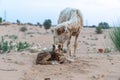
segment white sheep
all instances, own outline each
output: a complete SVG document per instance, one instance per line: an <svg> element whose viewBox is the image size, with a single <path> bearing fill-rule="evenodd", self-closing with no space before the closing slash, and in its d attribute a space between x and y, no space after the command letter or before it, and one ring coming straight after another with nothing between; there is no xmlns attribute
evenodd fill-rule
<svg viewBox="0 0 120 80"><path fill-rule="evenodd" d="M69 8L67 8L62 11L61 12L58 20L58 24L55 28L54 30L54 34L53 38L54 40L54 44L62 43L63 45L67 40L67 53L69 53L69 56L72 57L71 53L70 44L71 37L74 36L75 37L74 46L74 55L72 56L75 56L77 45L77 40L81 30L83 26L83 19L81 14L79 10L77 9Z"/></svg>

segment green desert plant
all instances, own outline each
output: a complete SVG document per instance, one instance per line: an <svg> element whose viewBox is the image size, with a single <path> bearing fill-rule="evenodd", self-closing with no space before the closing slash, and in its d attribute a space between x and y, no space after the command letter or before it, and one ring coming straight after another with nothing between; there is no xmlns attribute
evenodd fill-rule
<svg viewBox="0 0 120 80"><path fill-rule="evenodd" d="M13 41L10 41L9 44L9 53L10 51L15 49L16 45L13 44Z"/></svg>
<svg viewBox="0 0 120 80"><path fill-rule="evenodd" d="M111 52L111 48L105 48L104 51L104 53L110 53Z"/></svg>
<svg viewBox="0 0 120 80"><path fill-rule="evenodd" d="M26 24L33 26L33 24L29 22Z"/></svg>
<svg viewBox="0 0 120 80"><path fill-rule="evenodd" d="M2 23L2 17L0 17L0 23Z"/></svg>
<svg viewBox="0 0 120 80"><path fill-rule="evenodd" d="M42 23L41 25L38 21L37 23L37 27L38 25L41 29L42 27Z"/></svg>
<svg viewBox="0 0 120 80"><path fill-rule="evenodd" d="M16 35L10 35L9 38L13 40L15 40L19 37Z"/></svg>
<svg viewBox="0 0 120 80"><path fill-rule="evenodd" d="M7 53L11 51L12 50L23 51L31 47L31 45L30 44L26 42L22 42L16 43L14 45L14 41L9 41L11 42L6 41L2 35L0 43L0 53L5 53L6 52Z"/></svg>
<svg viewBox="0 0 120 80"><path fill-rule="evenodd" d="M106 22L101 22L97 25L103 28L101 29L109 29L110 27L108 23Z"/></svg>
<svg viewBox="0 0 120 80"><path fill-rule="evenodd" d="M90 27L94 28L97 26L93 25Z"/></svg>
<svg viewBox="0 0 120 80"><path fill-rule="evenodd" d="M16 21L19 26L20 24L20 20L17 19Z"/></svg>
<svg viewBox="0 0 120 80"><path fill-rule="evenodd" d="M97 28L96 26L96 32L97 34L101 34L102 32L102 27L98 26Z"/></svg>
<svg viewBox="0 0 120 80"><path fill-rule="evenodd" d="M8 41L5 41L4 37L2 35L0 43L0 51L1 53L8 52L9 52L11 48L11 44L10 46Z"/></svg>
<svg viewBox="0 0 120 80"><path fill-rule="evenodd" d="M117 27L113 29L113 30L110 34L110 36L114 45L115 45L115 47L119 52L120 50L120 27Z"/></svg>
<svg viewBox="0 0 120 80"><path fill-rule="evenodd" d="M52 24L50 19L46 19L43 24L45 29L46 29L46 32L48 28L49 30Z"/></svg>
<svg viewBox="0 0 120 80"><path fill-rule="evenodd" d="M30 44L26 42L21 42L17 43L17 44L16 48L17 46L17 51L22 51L29 48L30 46Z"/></svg>

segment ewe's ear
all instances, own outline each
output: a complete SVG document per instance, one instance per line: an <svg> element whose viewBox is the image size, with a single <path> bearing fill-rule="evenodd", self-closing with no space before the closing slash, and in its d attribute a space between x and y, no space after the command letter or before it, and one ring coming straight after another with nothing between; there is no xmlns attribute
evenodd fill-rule
<svg viewBox="0 0 120 80"><path fill-rule="evenodd" d="M80 11L76 10L76 14L79 14L79 12Z"/></svg>

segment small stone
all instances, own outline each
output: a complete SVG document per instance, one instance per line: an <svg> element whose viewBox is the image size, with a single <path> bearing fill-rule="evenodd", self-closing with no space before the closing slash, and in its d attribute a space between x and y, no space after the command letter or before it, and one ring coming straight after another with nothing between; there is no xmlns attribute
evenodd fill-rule
<svg viewBox="0 0 120 80"><path fill-rule="evenodd" d="M46 78L43 80L50 80L50 78Z"/></svg>
<svg viewBox="0 0 120 80"><path fill-rule="evenodd" d="M24 65L24 63L22 62L17 63L20 65Z"/></svg>
<svg viewBox="0 0 120 80"><path fill-rule="evenodd" d="M105 75L101 75L102 78L106 76Z"/></svg>
<svg viewBox="0 0 120 80"><path fill-rule="evenodd" d="M118 79L119 80L120 80L120 78Z"/></svg>
<svg viewBox="0 0 120 80"><path fill-rule="evenodd" d="M95 76L91 76L95 79L97 77Z"/></svg>
<svg viewBox="0 0 120 80"><path fill-rule="evenodd" d="M110 63L113 65L114 65L114 63Z"/></svg>

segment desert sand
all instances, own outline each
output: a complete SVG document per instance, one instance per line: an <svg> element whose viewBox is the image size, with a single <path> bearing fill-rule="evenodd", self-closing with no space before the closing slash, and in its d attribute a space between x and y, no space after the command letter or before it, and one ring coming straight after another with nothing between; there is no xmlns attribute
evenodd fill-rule
<svg viewBox="0 0 120 80"><path fill-rule="evenodd" d="M74 62L70 63L61 64L55 65L36 65L35 62L38 52L31 53L29 50L21 52L12 51L9 53L0 54L0 80L45 80L45 78L49 78L51 80L120 80L120 56L119 52L115 50L113 45L110 39L109 34L109 32L112 30L104 30L103 34L96 34L95 32L95 28L83 28L79 36L78 42L77 55L76 53L77 56ZM40 28L39 26L21 25L13 24L9 24L11 25L0 25L0 36L5 36L5 39L8 40L10 39L6 36L13 35L17 35L18 37L19 38L15 41L26 41L33 45L35 48L38 44L40 46L37 46L41 49L46 48L50 48L53 43L53 36L50 29L47 34L44 28ZM103 49L108 48L112 51L108 53L101 53L97 50L101 48ZM23 26L27 28L27 31L24 33L19 30ZM74 37L71 42L71 46L73 46Z"/></svg>

